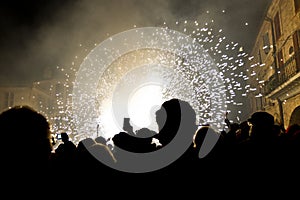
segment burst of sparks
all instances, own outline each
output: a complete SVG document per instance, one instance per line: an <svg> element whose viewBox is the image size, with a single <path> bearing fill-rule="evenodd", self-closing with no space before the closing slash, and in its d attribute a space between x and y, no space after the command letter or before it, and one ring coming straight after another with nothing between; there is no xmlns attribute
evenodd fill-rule
<svg viewBox="0 0 300 200"><path fill-rule="evenodd" d="M193 38L195 42L199 43L213 59L220 73L224 79L225 88L222 90L227 94L226 101L226 107L235 106L244 106L240 99L247 97L249 93L259 90L254 86L246 85L242 84L250 78L257 77L255 68L264 66L264 64L255 63L250 67L251 71L249 75L242 70L245 64L245 60L253 60L255 56L250 56L244 52L244 48L234 41L227 41L222 29L216 30L210 27L214 20L207 22L200 23L199 19L189 22L186 20L182 22L176 21L175 25L169 25L165 21L162 27L181 31ZM205 123L209 121L211 109L210 100L211 96L207 92L208 89L206 85L202 85L207 78L206 73L202 74L196 71L191 63L186 63L180 57L176 58L179 75L184 77L190 81L195 87L191 87L195 90L191 97L190 93L186 96L184 92L189 85L178 83L182 80L179 76L175 77L167 77L171 74L165 73L165 79L172 79L169 83L169 87L164 90L165 99L174 96L178 96L184 99L189 99L197 113L198 123ZM63 67L57 66L57 70L64 72L64 83L60 84L65 88L55 94L56 104L51 107L40 104L40 110L54 122L52 128L54 131L67 130L77 135L82 135L77 130L76 125L77 117L72 114L72 90L77 70L76 66L80 65L79 61L77 54L69 67ZM129 70L133 60L135 59L136 65L140 65L141 60L146 59L151 62L158 61L162 66L168 62L168 56L165 52L161 52L153 50L145 50L143 58L139 53L134 53L130 55L122 56L108 68L103 78L98 84L97 102L104 103L104 97L109 96L109 88L113 88L113 85L120 81L124 74ZM90 47L86 47L82 44L78 45L84 52L89 51ZM49 111L55 108L58 110L58 115L53 116ZM262 80L257 80L257 86L265 84ZM54 90L55 86L51 84L49 91ZM264 95L259 93L255 97L260 98ZM81 137L86 137L89 133L84 133ZM199 62L199 60L194 60L190 62ZM238 110L237 115L243 113ZM245 26L249 25L246 21ZM198 106L201 101L201 107ZM82 139L79 136L77 140ZM225 13L224 9L221 13ZM97 46L96 42L93 46ZM95 102L95 99L90 100ZM219 115L220 118L224 116ZM127 61L130 60L131 64ZM150 43L155 41L149 41Z"/></svg>

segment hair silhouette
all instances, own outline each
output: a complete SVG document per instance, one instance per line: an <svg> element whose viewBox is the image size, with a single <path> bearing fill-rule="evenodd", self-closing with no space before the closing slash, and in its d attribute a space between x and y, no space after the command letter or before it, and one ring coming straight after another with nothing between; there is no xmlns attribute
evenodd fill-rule
<svg viewBox="0 0 300 200"><path fill-rule="evenodd" d="M47 166L48 164L52 149L52 146L50 128L49 124L46 118L41 114L37 112L29 106L17 106L12 108L1 113L0 118L1 139L3 140L1 147L1 152L2 166L11 170L21 171L31 169L31 170L40 169L44 166Z"/></svg>

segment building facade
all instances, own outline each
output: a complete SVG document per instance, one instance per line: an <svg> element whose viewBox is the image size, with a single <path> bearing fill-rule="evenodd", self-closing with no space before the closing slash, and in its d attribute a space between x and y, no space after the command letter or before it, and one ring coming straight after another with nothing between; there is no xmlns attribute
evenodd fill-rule
<svg viewBox="0 0 300 200"><path fill-rule="evenodd" d="M251 92L249 94L251 101L251 111L267 111L275 117L275 124L284 125L285 128L296 123L300 125L300 0L273 0L267 10L255 43L249 63L248 72Z"/></svg>
<svg viewBox="0 0 300 200"><path fill-rule="evenodd" d="M45 116L55 131L71 131L70 122L70 115L68 112L68 106L71 107L71 99L70 92L66 86L65 82L61 80L53 79L49 79L36 82L34 82L30 85L0 86L0 113L14 106L27 105L31 107L37 111Z"/></svg>
<svg viewBox="0 0 300 200"><path fill-rule="evenodd" d="M20 85L16 86L1 86L0 89L0 112L1 112L7 109L16 105L27 105L32 106L31 97L31 88L25 85Z"/></svg>

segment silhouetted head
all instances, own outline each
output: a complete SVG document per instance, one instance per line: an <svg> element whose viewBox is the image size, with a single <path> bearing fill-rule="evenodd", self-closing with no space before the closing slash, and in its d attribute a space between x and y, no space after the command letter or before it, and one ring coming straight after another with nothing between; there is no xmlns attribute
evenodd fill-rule
<svg viewBox="0 0 300 200"><path fill-rule="evenodd" d="M258 140L274 138L275 134L274 133L273 127L274 129L274 117L270 114L267 112L260 111L258 112L253 113L248 121L251 127L250 130L250 135L252 139L258 139Z"/></svg>
<svg viewBox="0 0 300 200"><path fill-rule="evenodd" d="M62 132L64 133L61 133L61 136L62 142L66 142L69 141L69 137L67 133L66 132Z"/></svg>
<svg viewBox="0 0 300 200"><path fill-rule="evenodd" d="M259 127L270 127L274 125L274 117L270 114L268 112L258 111L260 112L256 112L251 115L250 119L247 120L254 126Z"/></svg>
<svg viewBox="0 0 300 200"><path fill-rule="evenodd" d="M170 99L172 100L165 101L162 105L160 109L156 112L156 120L158 125L159 131L158 138L160 142L164 145L168 143L173 139L180 129L185 132L189 131L193 131L193 133L196 129L196 125L195 124L196 120L196 116L195 112L188 102L183 101L178 99ZM181 117L184 116L186 117Z"/></svg>
<svg viewBox="0 0 300 200"><path fill-rule="evenodd" d="M29 164L32 162L43 162L48 160L52 149L52 145L50 135L50 129L49 124L44 116L37 112L33 109L27 106L16 106L4 112L0 115L0 121L1 139L2 141L1 148L5 148L7 149L2 149L2 153L14 160L15 163L22 159L28 161L27 164Z"/></svg>
<svg viewBox="0 0 300 200"><path fill-rule="evenodd" d="M207 133L209 128L211 127L208 126L204 126L200 128L199 128L195 133L193 137L193 147L199 149L200 149L201 146Z"/></svg>
<svg viewBox="0 0 300 200"><path fill-rule="evenodd" d="M77 149L79 151L86 151L87 149L88 148L92 146L92 145L96 143L96 141L92 138L85 138L83 139L78 142Z"/></svg>
<svg viewBox="0 0 300 200"><path fill-rule="evenodd" d="M105 138L103 136L99 136L95 138L95 142L98 143L106 145L106 141L107 142Z"/></svg>
<svg viewBox="0 0 300 200"><path fill-rule="evenodd" d="M157 134L156 132L147 128L142 128L136 131L136 136L139 137L144 138L151 137Z"/></svg>
<svg viewBox="0 0 300 200"><path fill-rule="evenodd" d="M197 130L194 135L193 140L193 147L194 153L198 154L193 156L196 156L198 159L198 156L209 157L216 156L216 153L219 152L221 146L220 146L223 142L219 136L221 135L213 128L209 126L203 126ZM212 147L211 144L214 143L214 144Z"/></svg>

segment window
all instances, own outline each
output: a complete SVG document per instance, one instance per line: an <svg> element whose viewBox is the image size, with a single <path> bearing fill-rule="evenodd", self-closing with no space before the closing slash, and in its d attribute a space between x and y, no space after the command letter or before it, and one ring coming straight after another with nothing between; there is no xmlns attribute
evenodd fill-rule
<svg viewBox="0 0 300 200"><path fill-rule="evenodd" d="M9 92L5 92L4 99L4 107L7 108L9 107Z"/></svg>
<svg viewBox="0 0 300 200"><path fill-rule="evenodd" d="M267 32L263 37L263 49L266 55L267 54L268 54L270 50L270 44L269 35Z"/></svg>
<svg viewBox="0 0 300 200"><path fill-rule="evenodd" d="M297 14L300 10L300 0L294 0L295 11Z"/></svg>
<svg viewBox="0 0 300 200"><path fill-rule="evenodd" d="M256 103L256 110L262 110L263 108L262 101L262 97L255 98L256 100L255 105Z"/></svg>
<svg viewBox="0 0 300 200"><path fill-rule="evenodd" d="M283 53L281 49L278 53L277 57L278 59L279 68L282 68L284 64L283 57Z"/></svg>
<svg viewBox="0 0 300 200"><path fill-rule="evenodd" d="M279 76L279 80L280 82L284 81L285 74L285 70L283 69L284 65L283 54L282 50L280 50L277 55L279 69L278 70L279 74L280 72Z"/></svg>
<svg viewBox="0 0 300 200"><path fill-rule="evenodd" d="M274 20L275 30L275 37L277 41L280 37L281 35L280 21L279 14L278 12L275 16Z"/></svg>
<svg viewBox="0 0 300 200"><path fill-rule="evenodd" d="M294 45L293 49L295 52L299 52L300 50L300 30L298 30L294 32L293 37L293 47Z"/></svg>
<svg viewBox="0 0 300 200"><path fill-rule="evenodd" d="M291 57L294 52L294 50L293 46L290 46L289 50L289 54Z"/></svg>
<svg viewBox="0 0 300 200"><path fill-rule="evenodd" d="M14 104L14 93L12 92L7 92L5 93L4 102L4 107L9 108L7 107L12 107Z"/></svg>
<svg viewBox="0 0 300 200"><path fill-rule="evenodd" d="M297 30L293 35L293 41L294 49L293 49L294 51L296 62L297 69L300 71L300 43L299 45L300 41L299 42L300 38L300 30Z"/></svg>
<svg viewBox="0 0 300 200"><path fill-rule="evenodd" d="M260 65L263 64L262 59L261 51L259 49L258 53L259 63Z"/></svg>

